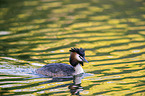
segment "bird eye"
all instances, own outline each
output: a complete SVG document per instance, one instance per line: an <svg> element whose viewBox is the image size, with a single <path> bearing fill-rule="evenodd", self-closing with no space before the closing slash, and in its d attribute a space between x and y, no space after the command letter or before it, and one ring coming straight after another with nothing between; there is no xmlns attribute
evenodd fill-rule
<svg viewBox="0 0 145 96"><path fill-rule="evenodd" d="M82 59L82 60L84 59L80 56L79 55L80 59Z"/></svg>

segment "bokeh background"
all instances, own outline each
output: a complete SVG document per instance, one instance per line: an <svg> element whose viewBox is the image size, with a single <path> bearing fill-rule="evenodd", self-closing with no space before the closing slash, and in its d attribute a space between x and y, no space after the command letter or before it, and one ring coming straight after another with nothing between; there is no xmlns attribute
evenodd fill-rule
<svg viewBox="0 0 145 96"><path fill-rule="evenodd" d="M82 95L111 96L145 96L145 4L144 0L0 0L0 95L5 96L27 96L50 95L57 95L66 96L71 94L68 89L68 85L73 81L57 82L45 82L51 80L50 78L31 78L35 77L33 73L35 69L39 68L44 65L50 63L64 63L69 64L69 49L73 47L81 48L79 47L86 48L86 58L89 62L89 64L85 63L83 67L86 73L94 74L91 76L85 77L82 81L82 85L85 89L80 94Z"/></svg>

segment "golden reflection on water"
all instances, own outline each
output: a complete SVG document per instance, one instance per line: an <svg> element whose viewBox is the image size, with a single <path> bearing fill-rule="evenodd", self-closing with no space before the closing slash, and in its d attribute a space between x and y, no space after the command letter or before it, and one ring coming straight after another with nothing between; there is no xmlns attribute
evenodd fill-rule
<svg viewBox="0 0 145 96"><path fill-rule="evenodd" d="M86 72L94 75L86 77L82 80L82 86L84 87L84 91L80 92L81 95L99 95L112 96L116 95L123 96L127 96L131 95L136 96L145 96L145 85L144 87L145 79L145 64L145 24L144 20L145 18L144 11L145 9L143 0L124 0L120 1L110 0L93 0L89 1L85 0L83 1L73 0L73 2L69 0L57 1L59 0L30 0L32 1L24 0L23 1L15 0L11 4L11 1L6 0L1 2L0 13L0 22L1 26L0 31L0 89L0 95L28 95L26 96L35 95L33 96L42 95L70 95L68 87L73 81L56 82L52 82L50 78L33 78L34 74L33 71L38 68L48 63L68 63L69 57L69 52L68 50L72 47L81 47L86 49L86 58L89 62L89 64L85 64L83 67Z"/></svg>

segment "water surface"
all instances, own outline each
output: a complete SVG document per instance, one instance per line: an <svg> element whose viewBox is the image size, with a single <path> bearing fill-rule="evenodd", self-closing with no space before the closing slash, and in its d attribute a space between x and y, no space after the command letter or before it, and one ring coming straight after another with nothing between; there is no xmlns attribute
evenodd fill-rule
<svg viewBox="0 0 145 96"><path fill-rule="evenodd" d="M88 0L60 0L13 0L13 2L9 0L1 0L0 3L0 69L0 95L5 96L26 96L51 95L66 96L71 94L68 88L69 85L72 84L72 80L60 81L53 81L52 78L39 77L35 74L35 70L49 63L64 63L69 64L69 49L73 47L81 47L86 49L86 58L89 62L89 64L85 63L83 67L86 73L92 74L94 75L83 77L81 86L82 86L84 90L80 92L80 95L113 96L127 96L131 95L136 96L145 96L145 4L144 0Z"/></svg>

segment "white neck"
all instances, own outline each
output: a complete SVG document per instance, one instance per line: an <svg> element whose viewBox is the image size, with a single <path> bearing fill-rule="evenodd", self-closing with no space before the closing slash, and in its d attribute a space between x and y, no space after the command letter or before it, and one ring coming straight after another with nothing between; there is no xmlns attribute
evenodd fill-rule
<svg viewBox="0 0 145 96"><path fill-rule="evenodd" d="M74 75L81 74L79 73L84 73L84 71L81 65L79 64L78 64L74 67L75 71Z"/></svg>

